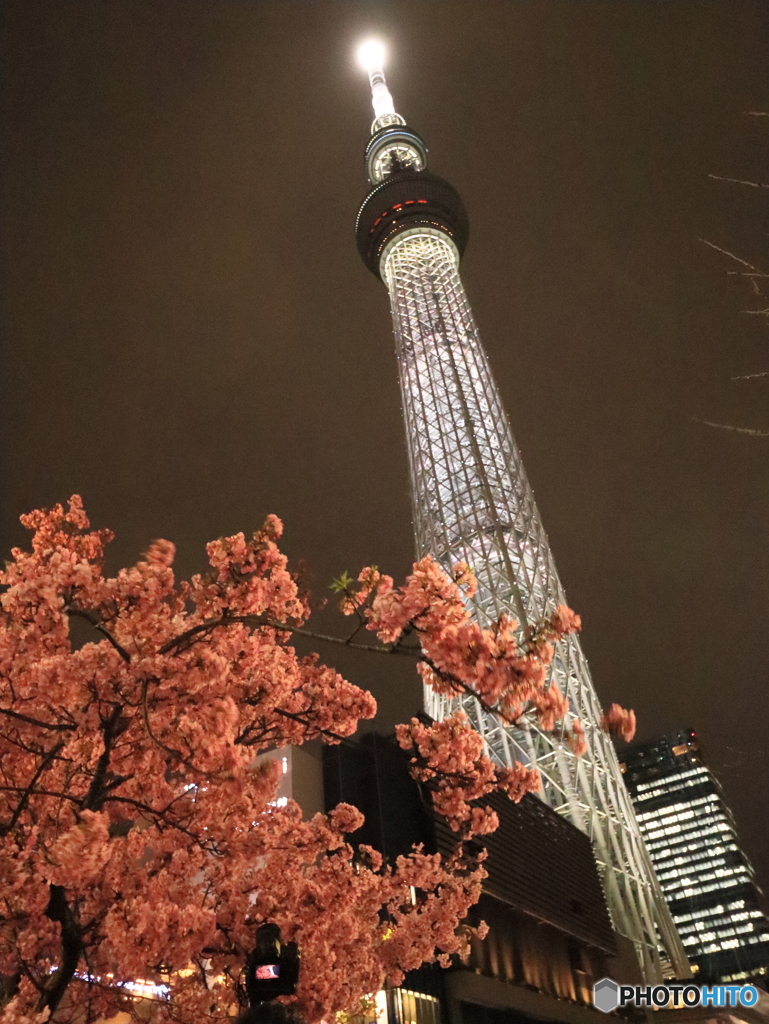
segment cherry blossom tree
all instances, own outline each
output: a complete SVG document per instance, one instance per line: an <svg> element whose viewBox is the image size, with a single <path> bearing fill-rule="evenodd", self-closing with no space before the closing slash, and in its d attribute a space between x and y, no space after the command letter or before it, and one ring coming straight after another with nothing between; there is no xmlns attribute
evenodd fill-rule
<svg viewBox="0 0 769 1024"><path fill-rule="evenodd" d="M308 1023L355 1009L386 980L397 984L409 969L466 952L471 932L461 922L479 896L484 866L463 840L496 827L495 815L472 802L497 788L517 799L539 784L535 771L497 771L483 752L483 743L461 715L430 726L414 721L397 729L400 745L411 751L414 775L431 785L437 809L457 833L457 850L449 859L417 849L389 864L372 848L355 848L347 838L363 823L359 811L345 804L305 822L298 805L276 806L277 762L255 758L259 753L318 738L340 743L376 711L373 697L312 656L300 658L290 644L292 633L305 633L310 608L276 543L283 527L273 515L249 541L241 534L208 544L209 572L180 583L173 574L174 545L156 540L138 563L108 579L101 568L109 531L91 531L80 498L74 496L68 504L21 518L33 533L31 553L17 549L0 578L0 843L0 971L4 986L3 1020L15 1024L49 1020L91 1022L122 1010L141 1017L152 998L154 1020L192 1024L226 1019L235 1012L238 981L260 925L270 921L301 949L302 968L295 998ZM464 565L449 580L431 559L424 559L400 588L373 568L337 582L343 611L356 617L355 633L336 641L411 656L426 682L444 692L473 692L486 707L511 722L527 712L553 724L567 713L562 695L546 681L554 642L580 622L564 607L517 645L514 622L504 619L487 631L470 620L463 598L476 584ZM76 644L70 634L75 619L93 634L90 642ZM364 628L375 634L379 646L353 639Z"/></svg>

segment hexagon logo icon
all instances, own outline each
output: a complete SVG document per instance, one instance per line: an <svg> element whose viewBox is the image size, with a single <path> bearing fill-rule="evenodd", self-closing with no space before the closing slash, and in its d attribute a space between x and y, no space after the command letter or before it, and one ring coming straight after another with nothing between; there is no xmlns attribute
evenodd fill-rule
<svg viewBox="0 0 769 1024"><path fill-rule="evenodd" d="M604 1013L609 1013L618 1007L619 1003L619 986L612 980L608 978L603 978L594 985L593 994L593 1001L595 1008Z"/></svg>

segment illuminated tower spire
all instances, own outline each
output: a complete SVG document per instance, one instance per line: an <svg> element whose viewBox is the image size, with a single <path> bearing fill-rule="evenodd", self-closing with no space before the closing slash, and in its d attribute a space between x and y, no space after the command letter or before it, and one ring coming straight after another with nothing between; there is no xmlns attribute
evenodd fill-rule
<svg viewBox="0 0 769 1024"><path fill-rule="evenodd" d="M396 114L392 97L387 87L383 68L385 57L385 51L383 46L378 40L369 40L359 48L359 60L368 73L372 94L372 104L375 114L375 119L372 129L372 135L381 128L394 124L405 124L404 120Z"/></svg>
<svg viewBox="0 0 769 1024"><path fill-rule="evenodd" d="M468 238L468 220L455 188L427 170L427 146L396 112L382 70L384 55L382 45L368 42L359 53L370 78L375 119L364 159L371 188L359 210L356 229L359 252L369 269L384 281L390 296L409 453L417 556L432 555L449 570L458 561L468 562L479 582L471 607L482 625L508 611L523 625L540 620L565 598L545 533L457 270ZM574 756L567 741L568 722L553 733L543 732L532 719L515 728L505 726L470 697L452 699L425 692L426 711L435 719L442 719L461 705L484 738L490 755L502 766L519 761L537 766L542 776L544 799L591 837L614 927L633 942L647 982L661 981L660 945L680 978L689 974L687 960L642 840L611 742L599 726L601 711L578 638L572 634L557 647L550 681L558 684L585 727L588 750L580 759Z"/></svg>

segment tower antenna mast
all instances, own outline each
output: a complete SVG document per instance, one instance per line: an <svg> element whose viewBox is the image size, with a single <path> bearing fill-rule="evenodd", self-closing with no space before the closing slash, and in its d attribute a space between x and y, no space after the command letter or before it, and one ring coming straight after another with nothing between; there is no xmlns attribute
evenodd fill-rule
<svg viewBox="0 0 769 1024"><path fill-rule="evenodd" d="M372 96L372 105L374 110L375 118L372 134L380 127L386 126L377 124L383 118L397 117L392 97L387 87L383 68L386 56L385 46L378 39L369 39L360 46L358 52L358 60L368 74ZM400 118L400 123L404 123Z"/></svg>

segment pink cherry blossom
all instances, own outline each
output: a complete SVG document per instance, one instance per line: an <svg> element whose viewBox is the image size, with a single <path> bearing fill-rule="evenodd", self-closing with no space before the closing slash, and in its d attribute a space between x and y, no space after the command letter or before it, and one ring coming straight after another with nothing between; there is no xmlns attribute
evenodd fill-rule
<svg viewBox="0 0 769 1024"><path fill-rule="evenodd" d="M571 729L570 744L573 751L577 756L582 756L587 750L587 746L586 735L584 727L579 719L575 718L571 724Z"/></svg>
<svg viewBox="0 0 769 1024"><path fill-rule="evenodd" d="M13 981L2 1019L13 1024L86 1024L136 1009L131 986L140 983L155 1003L153 1020L178 1024L225 1023L236 1011L236 985L261 923L274 922L302 951L302 969L295 998L309 1023L358 1010L365 996L422 964L467 954L473 933L462 921L480 896L484 857L467 854L462 839L494 831L498 816L481 801L496 790L516 800L539 787L539 773L522 765L498 770L462 712L433 725L416 721L397 727L398 740L459 840L448 858L418 849L388 865L377 851L349 842L364 820L356 808L343 804L306 822L296 802L277 806L278 763L255 755L316 739L337 744L377 712L374 698L313 655L300 657L290 643L292 632L304 629L311 606L277 545L283 524L273 515L249 538L241 533L208 544L209 571L179 582L174 575L174 544L156 539L136 564L105 577L102 562L110 531L92 531L78 496L67 506L30 513L21 520L33 532L31 552L16 549L0 578L0 757L0 973ZM520 639L517 624L506 616L485 630L470 617L466 602L477 586L466 564L446 575L433 559L418 562L402 587L372 567L344 585L343 611L356 614L381 643L414 659L424 680L441 693L473 695L508 722L530 713L548 728L568 718L567 702L547 677L555 646L580 620L562 607ZM626 734L633 716L613 705L605 724Z"/></svg>
<svg viewBox="0 0 769 1024"><path fill-rule="evenodd" d="M376 712L374 698L313 656L299 657L289 642L291 630L304 624L310 608L278 547L282 523L273 516L250 539L239 533L208 544L210 571L181 583L174 578L174 545L158 539L137 563L107 578L101 569L108 531L91 532L80 499L23 518L33 533L31 552L17 550L0 579L0 663L5 684L0 700L0 751L4 768L0 794L0 973L17 980L3 1018L15 1022L92 1021L131 1007L131 984L157 985L155 1020L189 1024L224 1021L233 1013L235 985L261 922L272 921L301 946L303 967L296 997L310 1022L355 1009L362 997L421 963L467 950L467 934L458 926L480 892L481 865L446 861L419 851L388 866L373 849L356 854L346 837L363 823L359 810L344 804L307 822L294 802L276 807L277 763L255 764L255 754L318 737L335 744ZM370 570L361 579L362 588L386 590L387 581ZM88 643L70 639L74 621L91 632ZM416 906L411 901L412 886L422 894Z"/></svg>
<svg viewBox="0 0 769 1024"><path fill-rule="evenodd" d="M628 743L632 740L636 731L636 717L634 711L625 709L615 702L601 718L601 727L611 734L619 736Z"/></svg>

